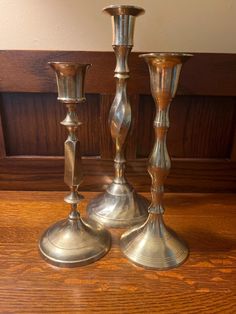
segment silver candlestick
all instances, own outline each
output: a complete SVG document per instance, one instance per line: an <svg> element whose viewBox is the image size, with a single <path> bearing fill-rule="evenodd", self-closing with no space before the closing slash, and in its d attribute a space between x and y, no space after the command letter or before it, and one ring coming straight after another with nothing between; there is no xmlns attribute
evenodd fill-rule
<svg viewBox="0 0 236 314"><path fill-rule="evenodd" d="M112 16L113 38L113 47L116 57L117 62L114 76L117 80L116 93L113 103L110 110L109 121L113 142L115 143L116 153L114 161L115 175L113 182L108 187L105 192L90 202L87 209L90 217L94 220L99 222L109 227L127 227L145 221L147 215L148 201L143 197L137 194L127 181L125 175L125 145L131 122L131 109L126 90L127 81L129 77L128 58L133 46L133 38L135 19L137 16L144 13L143 9L135 6L121 5L107 6L103 11Z"/></svg>
<svg viewBox="0 0 236 314"><path fill-rule="evenodd" d="M68 112L66 118L60 123L67 128L69 133L68 137L64 144L65 154L65 166L64 181L70 187L71 193L64 198L65 202L71 205L71 211L68 218L53 225L46 230L40 239L39 248L42 255L48 262L56 265L69 267L88 264L97 260L108 252L110 247L111 239L109 232L104 229L99 225L93 222L89 222L81 218L77 210L77 206L83 198L78 192L78 188L82 180L82 169L80 151L80 144L77 135L78 126L82 124L78 119L76 108L77 104L85 101L84 86L85 74L90 65L88 64L83 64L67 62L49 62L56 74L58 93L58 100L66 105Z"/></svg>
<svg viewBox="0 0 236 314"><path fill-rule="evenodd" d="M188 255L188 249L184 242L170 229L166 226L163 220L164 207L163 203L164 183L169 172L171 165L170 160L166 146L166 138L169 125L169 109L171 101L175 95L182 64L192 55L172 53L170 54L160 53L141 54L149 66L151 90L156 106L156 116L154 122L155 135L156 137L153 149L149 157L148 170L152 180L151 192L152 200L149 210L149 216L144 224L127 231L122 235L120 244L123 252L130 260L139 265L147 268L164 269L175 267L185 261Z"/></svg>

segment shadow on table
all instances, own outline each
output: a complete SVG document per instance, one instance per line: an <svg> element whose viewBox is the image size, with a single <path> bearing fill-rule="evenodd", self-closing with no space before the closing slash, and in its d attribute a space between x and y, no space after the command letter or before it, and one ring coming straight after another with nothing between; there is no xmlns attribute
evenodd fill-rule
<svg viewBox="0 0 236 314"><path fill-rule="evenodd" d="M199 228L195 228L197 229L186 230L181 234L182 238L186 240L190 249L190 251L202 251L215 252L219 251L224 252L235 251L235 257L236 255L236 239L233 238L233 235L221 235L219 230L214 233L210 232L206 232L206 231Z"/></svg>

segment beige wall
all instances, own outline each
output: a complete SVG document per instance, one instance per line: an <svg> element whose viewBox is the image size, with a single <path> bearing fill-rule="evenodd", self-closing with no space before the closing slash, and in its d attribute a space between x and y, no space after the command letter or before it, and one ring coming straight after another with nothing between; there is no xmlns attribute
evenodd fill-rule
<svg viewBox="0 0 236 314"><path fill-rule="evenodd" d="M111 50L111 24L109 16L102 14L101 10L105 5L120 3L135 4L146 8L146 14L137 18L135 33L135 51L181 51L204 52L223 52L236 53L236 0L135 0L131 1L83 0L0 0L0 49L31 49L54 50Z"/></svg>

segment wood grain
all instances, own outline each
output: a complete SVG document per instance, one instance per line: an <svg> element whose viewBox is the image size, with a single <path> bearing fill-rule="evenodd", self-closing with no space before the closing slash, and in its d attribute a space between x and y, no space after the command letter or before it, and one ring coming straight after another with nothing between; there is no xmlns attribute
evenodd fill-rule
<svg viewBox="0 0 236 314"><path fill-rule="evenodd" d="M62 156L64 153L64 142L67 136L66 129L59 124L66 117L66 109L64 105L57 101L57 95L52 93L42 94L29 93L25 94L21 93L2 93L1 98L1 105L3 126L6 143L6 151L7 155L23 155ZM82 123L78 130L78 136L81 142L81 150L83 155L88 156L100 155L99 139L98 135L100 126L99 119L99 96L95 94L87 95L87 102L78 105L77 110L79 118Z"/></svg>
<svg viewBox="0 0 236 314"><path fill-rule="evenodd" d="M168 150L170 155L175 158L230 158L230 148L232 145L232 136L236 123L236 97L196 96L177 96L172 102L170 110L170 128L168 132L167 141ZM152 97L148 95L143 95L140 97L139 110L139 119L137 127L138 131L137 146L137 157L143 158L148 156L152 147L154 139L154 131L152 125L155 113L155 106Z"/></svg>
<svg viewBox="0 0 236 314"><path fill-rule="evenodd" d="M87 190L100 191L112 180L114 169L111 161L114 157L114 149L107 120L111 104L114 98L115 88L114 70L115 66L115 57L113 52L37 51L0 51L0 61L2 66L0 76L0 189L21 190L46 190L65 189L63 181L63 144L67 134L59 122L65 118L65 108L56 101L56 81L53 72L46 63L53 60L86 62L94 64L88 72L86 81L87 103L78 106L79 118L83 123L78 132L82 153L85 158L85 179L82 187ZM170 112L170 128L167 140L168 150L173 159L171 173L166 186L167 191L192 192L236 192L235 180L236 142L235 130L236 122L236 91L235 87L236 75L236 54L197 54L183 66L177 97L173 101ZM128 92L131 104L133 118L130 133L127 139L127 173L129 181L140 190L149 192L150 180L146 170L146 161L153 144L153 130L154 104L150 95L149 76L146 64L138 57L139 53L132 53L130 57L130 78L128 84Z"/></svg>
<svg viewBox="0 0 236 314"><path fill-rule="evenodd" d="M129 98L131 109L132 117L129 134L128 134L127 138L126 155L126 159L131 160L129 159L133 160L137 158L137 140L139 124L138 125L139 107L140 99L139 95L135 94L137 95L131 95Z"/></svg>
<svg viewBox="0 0 236 314"><path fill-rule="evenodd" d="M174 159L172 162L172 168L165 185L166 191L183 192L236 192L236 178L235 174L236 168L236 162L231 162L227 160L219 160ZM23 157L10 157L0 161L0 189L4 190L67 190L67 186L63 183L63 169L64 165L63 158ZM103 191L112 180L114 173L113 161L109 160L103 160L96 158L83 158L83 164L84 180L82 183L81 188L88 191ZM150 177L147 172L147 159L142 160L130 161L127 164L127 176L130 183L139 191L150 191Z"/></svg>
<svg viewBox="0 0 236 314"><path fill-rule="evenodd" d="M0 159L2 159L6 157L6 151L5 144L4 133L2 121L2 116L1 107L0 109Z"/></svg>
<svg viewBox="0 0 236 314"><path fill-rule="evenodd" d="M230 158L232 161L236 161L236 122L234 127L232 141L231 150L231 154Z"/></svg>
<svg viewBox="0 0 236 314"><path fill-rule="evenodd" d="M108 123L108 119L110 110L114 97L113 95L101 95L100 106L100 123L101 121L100 128L100 144L101 158L104 159L114 159L115 149L111 136L110 127Z"/></svg>
<svg viewBox="0 0 236 314"><path fill-rule="evenodd" d="M171 106L170 115L170 128L168 133L167 142L169 152L172 157L181 158L229 158L234 128L236 124L236 101L234 97L220 97L180 96L175 98ZM67 135L65 130L59 123L65 118L66 110L63 105L56 100L56 94L10 93L3 93L1 99L3 130L5 137L7 155L32 155L63 156L63 144ZM100 156L104 159L114 159L114 146L112 142L108 121L109 112L114 95L104 95L100 98L98 94L87 94L87 103L78 105L78 116L82 124L77 132L81 142L81 151L84 156ZM131 95L130 100L132 111L132 122L127 144L127 159L143 158L148 156L153 145L154 135L152 124L154 119L155 109L152 97L147 95Z"/></svg>
<svg viewBox="0 0 236 314"><path fill-rule="evenodd" d="M119 237L123 230L111 230L113 239L112 249L103 259L87 266L73 269L62 269L51 266L44 262L38 254L37 243L41 233L51 224L67 216L68 206L63 202L64 192L1 192L0 193L0 255L1 259L0 270L0 313L133 313L232 313L236 312L236 235L235 226L236 222L235 209L236 196L231 194L165 194L166 209L165 222L189 242L190 256L186 263L180 267L169 271L160 271L146 270L135 266L124 258L119 249ZM97 194L93 193L84 193L86 200L81 203L81 212L84 217L86 203Z"/></svg>
<svg viewBox="0 0 236 314"><path fill-rule="evenodd" d="M0 91L3 92L56 92L56 85L53 71L48 66L48 61L78 61L81 63L92 63L92 67L88 72L86 83L86 93L115 94L115 82L113 78L115 65L115 57L114 52L72 51L32 51L0 50L0 56L1 71L0 76ZM235 86L236 76L236 54L197 53L184 65L180 80L178 92L185 95L213 95L236 96ZM131 74L129 81L128 88L130 93L136 93L138 89L140 94L149 94L150 91L147 66L144 61L139 58L139 52L132 52L129 58L129 66Z"/></svg>

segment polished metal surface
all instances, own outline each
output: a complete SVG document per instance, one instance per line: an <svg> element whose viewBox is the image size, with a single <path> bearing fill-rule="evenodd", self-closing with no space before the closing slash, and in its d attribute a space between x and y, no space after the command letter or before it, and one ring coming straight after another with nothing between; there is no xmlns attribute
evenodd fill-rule
<svg viewBox="0 0 236 314"><path fill-rule="evenodd" d="M82 181L82 172L81 157L79 148L80 144L77 135L77 131L78 127L81 123L78 119L76 111L76 104L83 102L85 100L84 91L84 83L86 71L90 65L67 62L51 62L49 63L54 70L56 74L58 90L58 100L65 104L68 110L66 118L60 123L68 129L68 137L64 144L65 156L65 162L64 181L70 187L71 193L63 199L71 206L71 211L68 218L57 223L48 228L43 234L39 243L39 248L42 255L49 263L63 267L70 267L87 264L97 260L108 252L111 242L111 238L109 232L105 230L102 226L92 221L87 221L81 218L77 210L77 206L83 198L78 192L78 188Z"/></svg>
<svg viewBox="0 0 236 314"><path fill-rule="evenodd" d="M146 268L165 269L175 267L184 262L188 255L188 249L186 245L173 231L166 227L163 219L164 207L163 203L164 183L169 172L171 164L166 145L166 138L169 125L169 109L172 98L175 96L182 64L192 55L188 54L167 53L153 53L141 55L149 66L151 91L156 107L156 115L154 121L155 137L155 141L153 149L149 157L148 170L152 180L151 192L152 200L149 210L149 216L145 223L140 226L132 228L123 234L120 241L121 248L124 254L132 261L136 264Z"/></svg>
<svg viewBox="0 0 236 314"><path fill-rule="evenodd" d="M64 103L79 103L85 100L84 87L85 77L87 69L92 65L90 64L82 64L71 62L49 62L49 64L53 69L56 73L56 78L58 90L58 100Z"/></svg>
<svg viewBox="0 0 236 314"><path fill-rule="evenodd" d="M82 219L78 217L70 218L60 221L49 228L42 236L39 245L40 251L44 259L51 264L62 267L73 267L86 265L95 261L102 257L108 252L110 245L110 236L104 228L94 222Z"/></svg>
<svg viewBox="0 0 236 314"><path fill-rule="evenodd" d="M90 203L88 207L88 211L90 218L104 225L117 228L130 226L141 223L146 219L147 215L147 210L148 204L146 199L140 195L136 193L133 189L128 183L124 184L113 182L107 189L107 190L92 201Z"/></svg>
<svg viewBox="0 0 236 314"><path fill-rule="evenodd" d="M116 65L114 78L116 78L116 93L109 115L109 122L112 138L116 149L116 153L114 161L115 175L114 180L105 192L90 202L87 208L90 218L109 227L127 227L145 221L147 215L148 201L140 195L136 194L134 190L127 181L125 177L125 149L127 137L130 128L131 120L131 109L127 94L127 81L129 77L128 57L132 49L133 41L133 36L135 17L143 13L143 9L135 6L118 5L107 7L103 10L112 16L113 36L113 47L116 57Z"/></svg>
<svg viewBox="0 0 236 314"><path fill-rule="evenodd" d="M115 45L119 46L120 45L133 46L134 29L135 23L135 19L136 17L145 13L145 10L142 8L137 6L127 5L112 5L104 8L102 11L111 15L112 22L113 38L112 43L113 47Z"/></svg>

